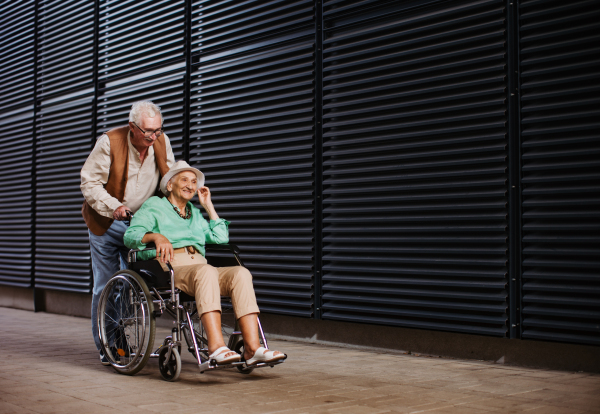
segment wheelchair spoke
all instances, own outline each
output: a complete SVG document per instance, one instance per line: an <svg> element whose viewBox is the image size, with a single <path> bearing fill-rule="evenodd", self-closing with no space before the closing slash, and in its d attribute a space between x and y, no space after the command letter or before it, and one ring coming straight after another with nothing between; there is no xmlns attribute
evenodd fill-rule
<svg viewBox="0 0 600 414"><path fill-rule="evenodd" d="M105 312L105 317L108 317L114 324L118 324L118 323L115 319L110 316L111 315Z"/></svg>

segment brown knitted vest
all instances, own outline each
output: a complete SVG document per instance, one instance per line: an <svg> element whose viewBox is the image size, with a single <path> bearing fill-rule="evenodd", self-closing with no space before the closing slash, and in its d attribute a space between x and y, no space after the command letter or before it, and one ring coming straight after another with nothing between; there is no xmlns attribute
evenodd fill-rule
<svg viewBox="0 0 600 414"><path fill-rule="evenodd" d="M123 200L128 177L128 157L129 153L127 136L130 129L129 126L123 126L106 132L110 141L110 159L111 163L109 171L109 175L105 189L110 195L122 202ZM114 220L99 214L84 200L82 208L82 214L87 226L93 234L100 236L104 234L111 225ZM153 145L155 156L155 161L162 178L169 170L167 163L166 145L164 135L161 135Z"/></svg>

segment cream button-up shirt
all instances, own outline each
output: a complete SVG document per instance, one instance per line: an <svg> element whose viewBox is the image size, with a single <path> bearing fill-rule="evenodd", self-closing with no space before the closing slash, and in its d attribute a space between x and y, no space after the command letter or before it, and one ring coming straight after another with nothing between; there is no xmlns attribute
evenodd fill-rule
<svg viewBox="0 0 600 414"><path fill-rule="evenodd" d="M110 195L105 189L108 179L111 162L110 157L110 141L108 136L104 134L98 138L94 148L88 157L81 171L81 189L84 197L90 206L101 215L112 218L114 211L123 204L135 213L147 199L154 195L158 185L160 174L155 161L154 147L150 147L143 164L140 160L140 155L136 148L132 145L129 130L128 135L128 145L129 149L128 160L128 177L122 204L117 198ZM170 168L174 163L174 156L168 136L164 133L167 155L167 164Z"/></svg>

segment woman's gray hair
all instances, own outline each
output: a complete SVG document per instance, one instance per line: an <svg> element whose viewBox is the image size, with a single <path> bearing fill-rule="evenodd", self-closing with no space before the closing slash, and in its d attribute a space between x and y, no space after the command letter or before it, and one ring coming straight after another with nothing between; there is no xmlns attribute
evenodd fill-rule
<svg viewBox="0 0 600 414"><path fill-rule="evenodd" d="M158 114L161 118L162 121L162 115L160 107L155 104L152 101L146 100L134 102L132 106L129 115L129 122L131 122L139 124L142 117L148 117L153 118Z"/></svg>

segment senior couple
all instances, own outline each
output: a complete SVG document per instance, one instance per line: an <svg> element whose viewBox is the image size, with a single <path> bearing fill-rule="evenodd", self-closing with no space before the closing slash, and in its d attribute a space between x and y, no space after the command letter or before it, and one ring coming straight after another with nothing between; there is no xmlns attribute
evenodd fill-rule
<svg viewBox="0 0 600 414"><path fill-rule="evenodd" d="M221 364L233 363L244 359L249 366L262 362L275 362L285 358L285 354L261 347L258 335L258 309L249 270L241 266L216 268L206 263L204 245L228 243L228 221L219 217L212 203L210 189L204 185L204 174L184 161L175 162L167 135L163 133L161 109L150 101L141 101L134 104L130 113L129 125L109 131L100 137L81 172L81 188L86 200L83 205L82 212L89 229L94 285L92 305L92 329L97 348L101 350L96 321L98 298L110 277L124 265L123 258L129 248L145 248L148 243L155 243L156 251L139 252L139 259L157 259L165 270L168 261L174 269L176 287L195 298L198 312L207 335L210 358ZM244 354L240 355L226 347L221 330L221 295L230 296L244 341ZM210 220L204 220L200 210L190 203L195 194ZM166 197L150 196L156 189L160 178L160 190ZM135 213L128 228L123 222L127 217L128 211ZM106 358L100 353L102 364L108 365Z"/></svg>

